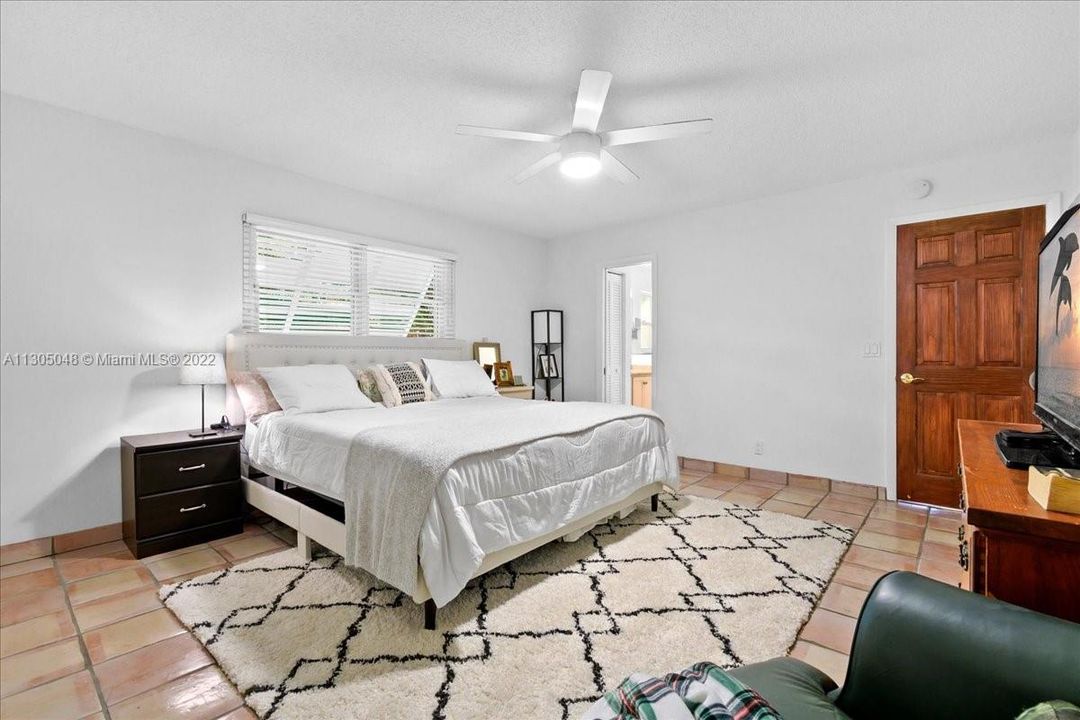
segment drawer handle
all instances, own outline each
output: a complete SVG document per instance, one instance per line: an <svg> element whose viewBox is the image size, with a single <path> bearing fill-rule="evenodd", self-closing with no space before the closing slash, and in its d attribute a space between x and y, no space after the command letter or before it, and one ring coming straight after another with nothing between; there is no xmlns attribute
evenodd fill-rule
<svg viewBox="0 0 1080 720"><path fill-rule="evenodd" d="M184 472L203 469L207 466L203 463L195 466L183 467L179 467L178 470L180 472Z"/></svg>
<svg viewBox="0 0 1080 720"><path fill-rule="evenodd" d="M180 512L183 513L205 509L207 506L206 502L200 505L192 507L184 508L180 508Z"/></svg>

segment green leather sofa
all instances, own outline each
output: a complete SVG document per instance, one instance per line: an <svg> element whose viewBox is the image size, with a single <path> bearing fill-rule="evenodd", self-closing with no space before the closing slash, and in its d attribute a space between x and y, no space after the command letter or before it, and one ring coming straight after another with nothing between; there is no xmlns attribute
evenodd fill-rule
<svg viewBox="0 0 1080 720"><path fill-rule="evenodd" d="M787 720L920 720L943 719L1012 720L1028 708L1046 700L1064 700L1080 706L1080 626L972 593L912 573L896 571L881 578L871 590L858 619L846 678L842 688L815 668L794 658L780 658L735 669L730 673L760 693ZM1080 587L1076 588L1076 601L1080 604Z"/></svg>

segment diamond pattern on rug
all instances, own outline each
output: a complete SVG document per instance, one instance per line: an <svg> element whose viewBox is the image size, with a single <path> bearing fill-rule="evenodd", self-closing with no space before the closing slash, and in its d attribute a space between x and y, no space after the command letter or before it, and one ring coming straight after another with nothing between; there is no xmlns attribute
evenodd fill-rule
<svg viewBox="0 0 1080 720"><path fill-rule="evenodd" d="M459 720L482 717L576 719L600 694L632 672L661 675L706 659L728 668L785 654L822 593L854 533L839 526L692 496L663 496L659 513L641 507L623 520L612 519L572 543L554 542L472 581L458 598L439 611L437 631L422 630L422 609L402 593L328 555L307 563L292 549L160 589L163 601L206 647L243 694L248 705L263 719L424 718Z"/></svg>

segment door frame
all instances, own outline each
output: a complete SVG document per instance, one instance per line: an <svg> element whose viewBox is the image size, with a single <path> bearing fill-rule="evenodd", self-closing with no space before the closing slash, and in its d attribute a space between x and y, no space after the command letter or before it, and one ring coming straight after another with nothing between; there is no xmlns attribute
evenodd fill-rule
<svg viewBox="0 0 1080 720"><path fill-rule="evenodd" d="M884 335L882 339L883 359L882 377L885 390L884 415L884 462L883 473L888 499L897 501L897 398L896 394L897 350L896 336L897 328L897 230L899 226L942 219L1035 206L1045 206L1046 233L1061 214L1062 194L1058 192L1046 195L1024 197L1016 199L936 210L910 215L890 218L885 222L886 244L884 275Z"/></svg>
<svg viewBox="0 0 1080 720"><path fill-rule="evenodd" d="M597 394L596 400L603 402L605 345L604 341L605 305L605 292L606 272L611 269L647 263L651 263L652 309L653 316L652 399L652 410L659 412L656 404L659 350L660 324L658 313L659 278L657 257L655 252L600 261L594 274L597 282L596 290L597 304L597 343L595 356L598 360L595 371Z"/></svg>

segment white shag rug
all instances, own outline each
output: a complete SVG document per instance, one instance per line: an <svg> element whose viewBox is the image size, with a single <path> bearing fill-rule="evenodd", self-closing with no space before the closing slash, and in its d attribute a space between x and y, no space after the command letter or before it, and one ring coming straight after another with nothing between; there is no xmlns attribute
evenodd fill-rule
<svg viewBox="0 0 1080 720"><path fill-rule="evenodd" d="M363 572L349 569L333 554L305 564L293 549L160 589L164 602L207 648L261 718L284 720L533 718L574 720L607 688L612 688L633 671L662 675L706 659L728 668L786 654L854 536L850 530L826 523L689 496L662 496L659 514L643 506L628 517L599 526L574 543L554 542L471 582L463 594L438 612L438 630L424 631L421 606Z"/></svg>

